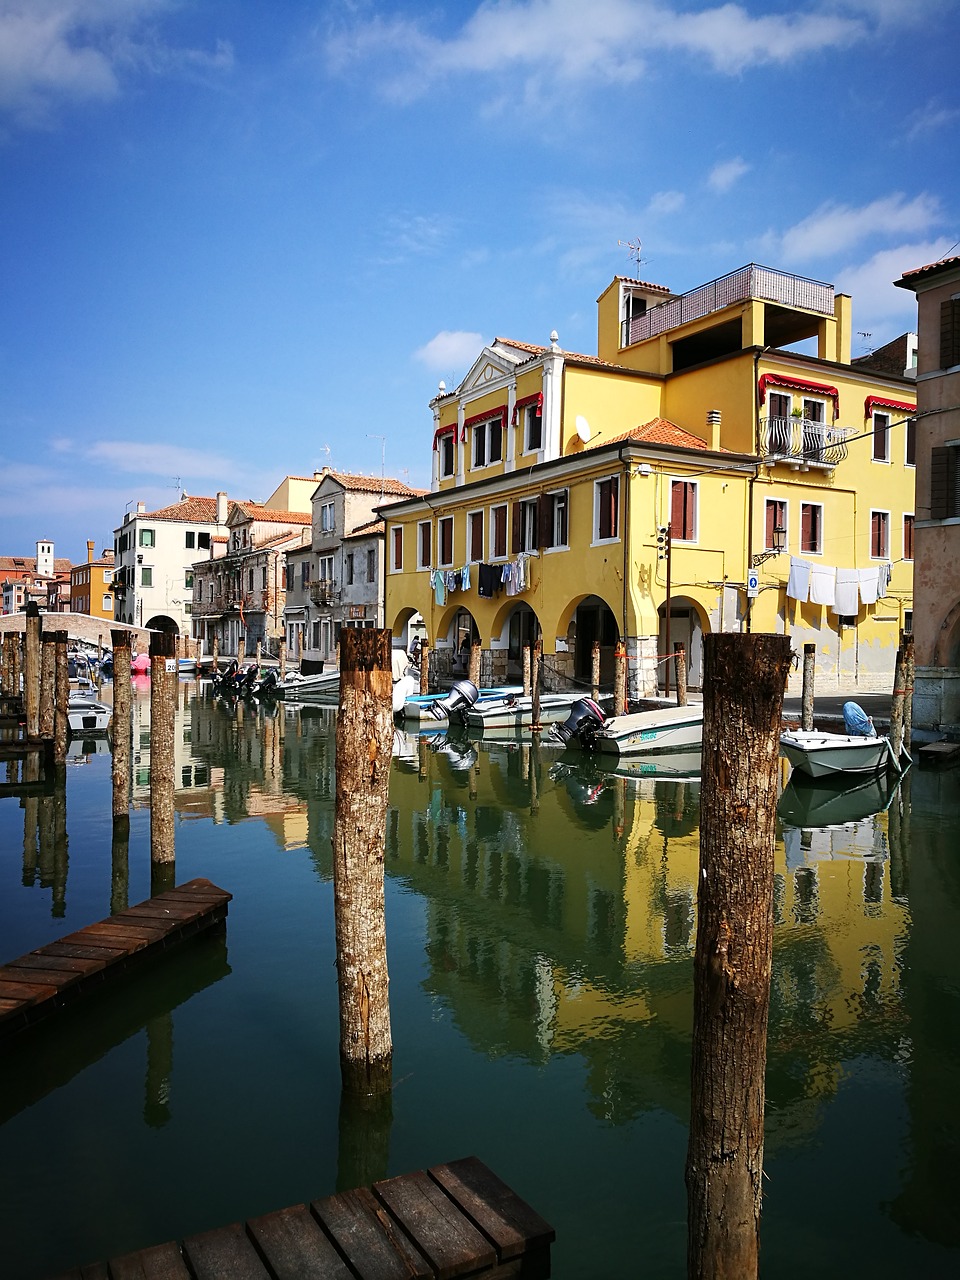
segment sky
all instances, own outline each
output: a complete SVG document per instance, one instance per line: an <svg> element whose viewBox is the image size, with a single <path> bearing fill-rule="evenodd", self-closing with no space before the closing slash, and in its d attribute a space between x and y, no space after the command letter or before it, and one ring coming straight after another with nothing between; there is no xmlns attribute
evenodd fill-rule
<svg viewBox="0 0 960 1280"><path fill-rule="evenodd" d="M638 276L681 293L753 261L827 282L852 295L855 356L916 327L915 298L891 285L903 272L957 251L960 240L960 0L483 0L0 0L0 554L33 554L39 538L79 563L91 538L100 551L137 500L154 510L188 493L265 500L285 474L308 475L324 466L429 485L433 423L429 403L442 379L451 390L495 335L546 345L554 328L565 350L596 353L596 299L615 275Z"/></svg>

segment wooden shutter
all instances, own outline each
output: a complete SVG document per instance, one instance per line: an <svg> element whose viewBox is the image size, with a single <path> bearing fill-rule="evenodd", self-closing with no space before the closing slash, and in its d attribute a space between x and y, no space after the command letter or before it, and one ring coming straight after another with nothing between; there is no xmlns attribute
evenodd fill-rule
<svg viewBox="0 0 960 1280"><path fill-rule="evenodd" d="M671 532L673 537L685 541L692 541L694 537L695 513L695 485L691 482L673 481L671 492Z"/></svg>
<svg viewBox="0 0 960 1280"><path fill-rule="evenodd" d="M513 503L512 522L512 551L516 556L522 549L522 504L519 500Z"/></svg>
<svg viewBox="0 0 960 1280"><path fill-rule="evenodd" d="M953 446L942 446L931 449L931 479L930 496L931 518L939 520L950 518L957 514L957 499L958 477L957 461L958 449Z"/></svg>
<svg viewBox="0 0 960 1280"><path fill-rule="evenodd" d="M546 494L539 494L537 501L537 514L538 548L545 548L553 545L553 503L551 497Z"/></svg>
<svg viewBox="0 0 960 1280"><path fill-rule="evenodd" d="M940 363L941 370L960 364L960 299L946 299L941 304Z"/></svg>

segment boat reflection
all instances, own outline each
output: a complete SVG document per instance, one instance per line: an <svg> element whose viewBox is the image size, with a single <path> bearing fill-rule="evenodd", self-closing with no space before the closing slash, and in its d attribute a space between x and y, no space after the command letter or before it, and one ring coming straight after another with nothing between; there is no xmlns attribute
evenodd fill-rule
<svg viewBox="0 0 960 1280"><path fill-rule="evenodd" d="M864 778L847 776L814 779L795 771L784 788L778 806L778 816L783 825L798 828L819 828L844 826L862 821L887 810L898 790L900 779L880 774Z"/></svg>

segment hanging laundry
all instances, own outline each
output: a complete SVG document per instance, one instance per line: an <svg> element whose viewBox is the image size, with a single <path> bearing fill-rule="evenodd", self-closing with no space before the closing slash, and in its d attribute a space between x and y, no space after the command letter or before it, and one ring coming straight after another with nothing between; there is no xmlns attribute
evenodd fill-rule
<svg viewBox="0 0 960 1280"><path fill-rule="evenodd" d="M859 593L859 573L857 569L837 568L836 573L836 580L835 601L833 607L833 612L841 616L855 616L859 611L860 598Z"/></svg>
<svg viewBox="0 0 960 1280"><path fill-rule="evenodd" d="M888 563L883 563L878 568L878 598L884 597L890 584L892 576L892 564Z"/></svg>
<svg viewBox="0 0 960 1280"><path fill-rule="evenodd" d="M797 557L791 557L790 564L790 570L785 594L790 598L805 602L808 598L811 568L811 563Z"/></svg>
<svg viewBox="0 0 960 1280"><path fill-rule="evenodd" d="M461 575L461 589L465 591L470 590L471 586L471 567L469 563L464 566Z"/></svg>
<svg viewBox="0 0 960 1280"><path fill-rule="evenodd" d="M833 606L835 601L836 583L836 570L834 566L812 563L810 571L809 594L809 599L811 603L829 606Z"/></svg>
<svg viewBox="0 0 960 1280"><path fill-rule="evenodd" d="M501 579L504 585L507 596L517 596L517 590L515 565L508 563L502 566Z"/></svg>
<svg viewBox="0 0 960 1280"><path fill-rule="evenodd" d="M859 594L862 604L875 604L878 598L880 566L872 566L860 569L858 573L859 583Z"/></svg>
<svg viewBox="0 0 960 1280"><path fill-rule="evenodd" d="M485 598L493 598L495 588L500 584L500 573L498 567L482 562L478 567L478 595Z"/></svg>
<svg viewBox="0 0 960 1280"><path fill-rule="evenodd" d="M446 589L443 571L435 570L431 574L431 583L434 589L435 599L436 604L441 606L445 603L446 597Z"/></svg>

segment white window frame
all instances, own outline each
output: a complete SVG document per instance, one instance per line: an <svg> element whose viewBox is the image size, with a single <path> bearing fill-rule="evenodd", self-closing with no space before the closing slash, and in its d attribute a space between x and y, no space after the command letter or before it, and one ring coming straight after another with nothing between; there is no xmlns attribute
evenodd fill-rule
<svg viewBox="0 0 960 1280"><path fill-rule="evenodd" d="M335 529L335 502L332 500L321 504L320 509L320 530L324 533L332 533Z"/></svg>
<svg viewBox="0 0 960 1280"><path fill-rule="evenodd" d="M538 453L543 449L543 422L542 409L540 414L537 413L537 402L525 406L523 410L523 454ZM535 446L531 442L532 427L539 421L539 441Z"/></svg>
<svg viewBox="0 0 960 1280"><path fill-rule="evenodd" d="M390 527L390 573L403 572L403 525L395 525Z"/></svg>
<svg viewBox="0 0 960 1280"><path fill-rule="evenodd" d="M870 513L870 559L886 562L890 560L891 540L891 514L889 510L871 508ZM873 546L873 530L874 516L880 516L884 518L883 524L885 532L884 542L886 546L878 553L874 553Z"/></svg>
<svg viewBox="0 0 960 1280"><path fill-rule="evenodd" d="M607 545L620 541L620 534L622 514L619 481L620 477L618 473L601 477L594 481L593 504L593 522L592 527L593 535L592 546ZM600 493L602 485L612 481L617 483L617 507L616 534L612 536L600 537Z"/></svg>
<svg viewBox="0 0 960 1280"><path fill-rule="evenodd" d="M510 552L510 524L508 503L498 503L490 507L489 538L488 544L491 563L508 559ZM496 549L496 515L497 511L503 511L504 531L504 548L502 553L498 553Z"/></svg>
<svg viewBox="0 0 960 1280"><path fill-rule="evenodd" d="M700 506L699 481L688 476L677 475L669 477L669 506L671 533L671 542L690 546L699 544L699 528ZM673 484L680 484L691 487L693 491L694 516L692 534L691 538L686 538L674 528L672 517L673 507Z"/></svg>
<svg viewBox="0 0 960 1280"><path fill-rule="evenodd" d="M774 550L774 548L767 545L766 530L766 522L767 505L775 503L780 504L784 510L784 520L785 540L784 553L788 552L790 544L790 507L789 500L781 497L765 497L764 514L764 550Z"/></svg>
<svg viewBox="0 0 960 1280"><path fill-rule="evenodd" d="M798 546L799 556L823 555L824 533L824 504L820 502L812 502L800 501L800 520ZM803 511L805 507L819 508L820 514L818 524L818 545L816 549L805 548L803 544Z"/></svg>
<svg viewBox="0 0 960 1280"><path fill-rule="evenodd" d="M318 580L329 583L331 586L335 585L335 558L333 554L321 555L318 559Z"/></svg>
<svg viewBox="0 0 960 1280"><path fill-rule="evenodd" d="M476 563L484 561L485 543L484 512L482 508L467 511L466 524L467 535L466 540L465 561L469 563ZM479 555L474 556L472 551L474 527L479 524L480 540L480 548Z"/></svg>
<svg viewBox="0 0 960 1280"><path fill-rule="evenodd" d="M450 478L456 474L456 453L455 428L443 433L438 439L438 474L440 478Z"/></svg>
<svg viewBox="0 0 960 1280"><path fill-rule="evenodd" d="M502 417L498 414L475 424L472 429L473 439L472 469L477 470L501 463L503 459L503 442ZM500 448L498 457L492 457L492 429L496 426L500 426Z"/></svg>
<svg viewBox="0 0 960 1280"><path fill-rule="evenodd" d="M538 550L539 529L538 525L539 507L538 499L534 496L518 500L520 508L520 543L519 552L530 554Z"/></svg>
<svg viewBox="0 0 960 1280"><path fill-rule="evenodd" d="M892 415L889 411L874 410L871 415L871 462L883 465L891 465L891 443L890 439ZM885 451L882 457L875 456L875 450L877 439L876 433L879 419L883 419L886 423L884 439Z"/></svg>
<svg viewBox="0 0 960 1280"><path fill-rule="evenodd" d="M417 570L429 570L432 564L433 544L433 528L431 520L417 522ZM427 543L427 555L425 560L423 556L423 532L425 528L428 532Z"/></svg>
<svg viewBox="0 0 960 1280"><path fill-rule="evenodd" d="M547 496L551 502L551 520L552 542L550 547L544 550L548 553L569 550L570 506L570 492L569 487L548 492ZM564 513L565 537L561 542L558 525L558 503L562 499Z"/></svg>

